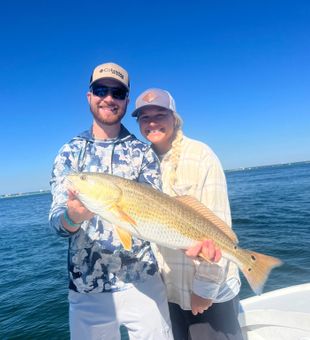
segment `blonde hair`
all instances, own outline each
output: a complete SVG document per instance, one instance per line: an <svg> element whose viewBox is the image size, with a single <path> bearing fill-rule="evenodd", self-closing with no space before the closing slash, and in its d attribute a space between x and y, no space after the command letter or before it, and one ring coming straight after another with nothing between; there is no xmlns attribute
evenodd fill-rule
<svg viewBox="0 0 310 340"><path fill-rule="evenodd" d="M181 146L183 138L183 134L182 127L183 122L181 118L178 113L174 112L173 111L173 115L175 120L175 129L174 138L172 142L171 153L170 157L171 167L171 171L170 175L169 184L172 190L174 191L173 188L176 182L176 174L179 161L181 153Z"/></svg>

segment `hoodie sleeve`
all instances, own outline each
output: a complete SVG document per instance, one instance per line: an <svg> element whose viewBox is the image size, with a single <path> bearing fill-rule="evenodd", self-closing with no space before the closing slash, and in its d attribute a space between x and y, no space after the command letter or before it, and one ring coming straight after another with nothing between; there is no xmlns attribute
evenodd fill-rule
<svg viewBox="0 0 310 340"><path fill-rule="evenodd" d="M52 176L50 181L52 197L52 203L49 215L49 220L52 230L58 234L63 237L68 237L72 235L72 234L64 228L61 222L61 216L64 212L67 206L67 201L68 197L67 193L67 189L64 183L65 176L76 168L75 165L76 160L74 156L73 147L70 143L64 145L59 152L54 162L54 165L52 171Z"/></svg>

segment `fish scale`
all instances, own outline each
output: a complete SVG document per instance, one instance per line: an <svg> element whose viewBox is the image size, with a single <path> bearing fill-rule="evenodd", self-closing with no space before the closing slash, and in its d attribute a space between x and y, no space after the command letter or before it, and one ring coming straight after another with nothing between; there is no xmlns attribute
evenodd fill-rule
<svg viewBox="0 0 310 340"><path fill-rule="evenodd" d="M145 200L149 188L147 188L147 193L143 195L143 194L133 200L133 196L136 191L126 189L128 190L123 190L123 196L122 198L124 211L131 215L135 220L139 219L143 224L144 229L150 231L146 234L149 234L153 241L158 243L158 237L165 236L164 242L172 247L182 249L186 249L191 246L194 246L197 240L202 240L206 238L216 239L216 244L222 248L227 248L232 247L232 241L224 234L216 235L216 231L201 217L180 203L176 206L169 196L158 195L152 194L155 196L153 200L161 212L158 216L158 214L151 205L147 207L145 202L152 202L149 200ZM131 204L127 209L127 204L124 202L132 202L142 202L139 204ZM189 219L190 221L187 226L183 223ZM156 234L154 232L157 228L161 231ZM166 225L169 225L174 228L167 229ZM180 233L180 226L182 226L183 234ZM172 215L170 212L172 211L176 212ZM161 198L159 201L158 196Z"/></svg>
<svg viewBox="0 0 310 340"><path fill-rule="evenodd" d="M146 193L143 191L137 196L135 191L128 187L123 189L123 195L120 204L123 208L123 210L136 220L140 221L139 225L144 231L143 235L156 243L164 237L163 242L171 247L181 249L186 249L196 243L196 241L205 237L208 232L202 232L196 227L204 224L201 220L199 224L197 216L193 215L191 221L195 228L187 227L184 226L185 214L186 207L182 206L173 207L170 201L170 197L167 196L168 199L163 199L162 195L157 196L157 191L153 192L153 200L145 199L149 194L149 187L146 187ZM182 224L183 234L180 233L179 228ZM136 202L136 204L129 204L125 202ZM166 225L170 225L172 228L167 229ZM155 205L157 205L157 210L153 209ZM157 211L159 207L160 215ZM175 212L172 216L171 211Z"/></svg>

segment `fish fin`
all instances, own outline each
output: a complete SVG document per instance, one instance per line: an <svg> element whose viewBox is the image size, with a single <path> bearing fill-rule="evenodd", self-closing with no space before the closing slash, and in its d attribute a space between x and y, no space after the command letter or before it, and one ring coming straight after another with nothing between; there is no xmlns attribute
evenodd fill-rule
<svg viewBox="0 0 310 340"><path fill-rule="evenodd" d="M245 256L250 259L244 263L241 263L240 268L242 272L246 278L253 291L258 295L262 293L263 287L267 279L269 274L273 268L282 265L282 261L280 259L260 253L248 250L244 250L240 249L241 252L243 252L242 259Z"/></svg>
<svg viewBox="0 0 310 340"><path fill-rule="evenodd" d="M114 206L114 207L110 209L120 220L128 223L132 225L133 226L137 226L137 224L135 220L133 219L127 214L122 210L120 206Z"/></svg>
<svg viewBox="0 0 310 340"><path fill-rule="evenodd" d="M238 243L238 239L236 235L232 229L230 228L228 224L221 219L213 212L203 204L195 198L191 196L187 195L183 195L185 196L179 196L173 197L177 200L188 206L193 209L202 216L207 219L215 226L223 232L235 243Z"/></svg>
<svg viewBox="0 0 310 340"><path fill-rule="evenodd" d="M137 224L136 221L123 211L120 207L121 206L114 206L114 207L110 209L113 213L115 215L123 222L129 223L139 236L141 235L141 234L137 228Z"/></svg>
<svg viewBox="0 0 310 340"><path fill-rule="evenodd" d="M130 234L130 233L118 226L115 227L118 236L125 250L126 250L130 251L132 247L132 238Z"/></svg>

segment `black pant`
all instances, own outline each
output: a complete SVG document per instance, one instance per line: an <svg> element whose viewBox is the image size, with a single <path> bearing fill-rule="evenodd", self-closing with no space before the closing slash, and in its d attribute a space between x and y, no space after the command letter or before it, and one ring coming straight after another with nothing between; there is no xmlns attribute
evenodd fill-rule
<svg viewBox="0 0 310 340"><path fill-rule="evenodd" d="M223 303L215 303L207 310L204 313L194 316L190 310L182 310L180 306L173 303L169 303L170 318L171 318L173 334L175 340L243 340L238 320L239 302L238 296L231 300Z"/></svg>

